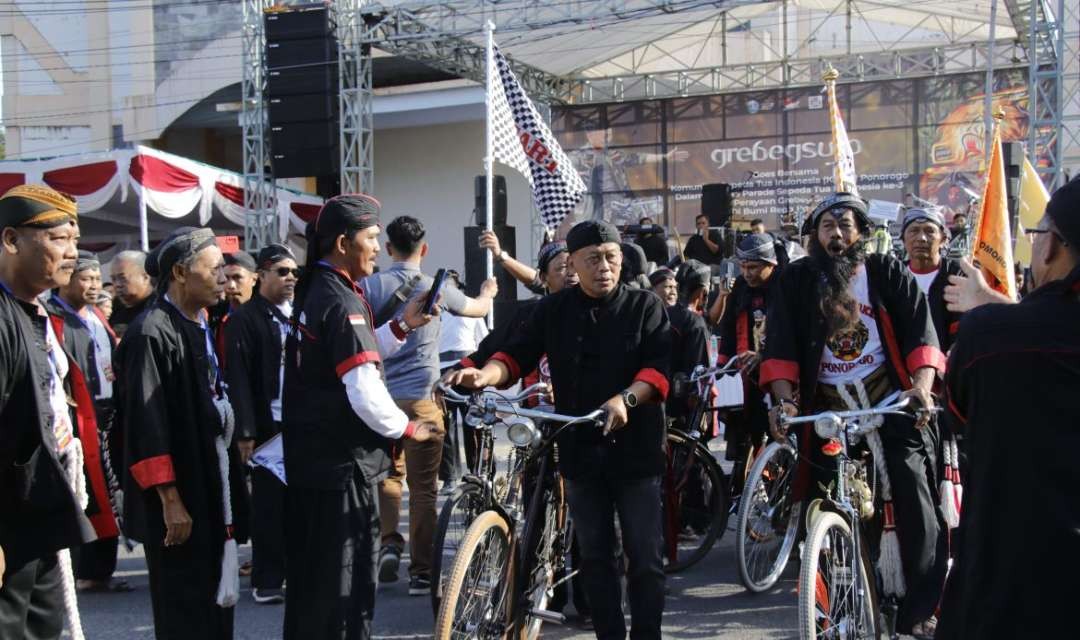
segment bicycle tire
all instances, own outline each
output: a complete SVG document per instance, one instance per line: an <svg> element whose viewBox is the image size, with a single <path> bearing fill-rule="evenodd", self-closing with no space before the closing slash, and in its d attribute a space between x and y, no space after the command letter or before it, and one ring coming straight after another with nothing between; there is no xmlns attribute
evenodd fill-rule
<svg viewBox="0 0 1080 640"><path fill-rule="evenodd" d="M708 553L725 531L729 515L729 486L727 477L709 451L685 434L673 430L668 432L668 459L663 491L664 545L665 573L676 573L696 564ZM700 508L687 509L692 502L685 493L694 491L694 480L701 482ZM688 528L691 534L688 540L685 535Z"/></svg>
<svg viewBox="0 0 1080 640"><path fill-rule="evenodd" d="M450 579L446 586L435 624L433 636L435 640L450 640L465 638L498 640L506 637L507 619L513 603L513 560L508 522L498 513L490 510L479 514L469 527L454 561ZM494 558L489 552L494 548ZM466 614L474 614L467 620ZM470 608L473 603L477 609Z"/></svg>
<svg viewBox="0 0 1080 640"><path fill-rule="evenodd" d="M801 503L787 504L779 501L790 499L791 486L798 461L797 452L789 443L772 442L768 445L757 458L750 470L741 498L735 527L736 537L735 545L736 563L741 583L752 593L761 593L773 587L786 567L799 529ZM761 555L777 542L775 556ZM759 565L757 558L768 560L768 565ZM784 508L788 509L786 518L782 517ZM782 510L777 520L777 510ZM778 525L784 525L780 531Z"/></svg>
<svg viewBox="0 0 1080 640"><path fill-rule="evenodd" d="M459 485L443 505L440 511L433 546L431 573L432 580L431 591L432 612L438 614L443 586L450 576L453 566L453 560L468 528L474 518L485 507L480 503L482 494L481 487L476 484L466 482Z"/></svg>
<svg viewBox="0 0 1080 640"><path fill-rule="evenodd" d="M823 511L815 520L807 539L798 584L798 609L800 636L801 640L814 640L820 637L839 637L863 640L879 640L881 636L875 582L870 579L872 569L865 538L860 536L860 548L856 551L849 522L841 515L831 511ZM852 562L855 552L860 556L858 584L849 584L854 573ZM860 600L854 597L861 587L866 596ZM824 558L830 561L826 568L820 562ZM837 557L841 563L830 562ZM836 633L828 633L837 626Z"/></svg>

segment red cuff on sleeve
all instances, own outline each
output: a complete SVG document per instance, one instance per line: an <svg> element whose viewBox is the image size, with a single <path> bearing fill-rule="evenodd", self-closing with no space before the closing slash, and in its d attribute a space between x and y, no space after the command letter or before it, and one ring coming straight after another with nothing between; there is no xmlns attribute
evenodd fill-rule
<svg viewBox="0 0 1080 640"><path fill-rule="evenodd" d="M660 396L661 401L666 400L669 392L669 382L666 376L657 370L652 368L646 368L639 371L634 379L635 382L639 381L647 383L656 389Z"/></svg>
<svg viewBox="0 0 1080 640"><path fill-rule="evenodd" d="M460 365L465 368L474 368L478 367L470 357L466 356L460 360Z"/></svg>
<svg viewBox="0 0 1080 640"><path fill-rule="evenodd" d="M724 366L731 358L725 354L721 353L717 356L716 366Z"/></svg>
<svg viewBox="0 0 1080 640"><path fill-rule="evenodd" d="M382 362L377 351L365 351L354 355L346 359L337 365L335 370L339 378L343 377L347 372L358 366L369 363L377 363Z"/></svg>
<svg viewBox="0 0 1080 640"><path fill-rule="evenodd" d="M520 367L514 358L504 352L498 352L491 356L489 360L493 360L501 362L509 368L510 378L509 384L521 378L521 372Z"/></svg>
<svg viewBox="0 0 1080 640"><path fill-rule="evenodd" d="M905 363L909 372L913 374L917 369L925 367L932 367L941 374L945 371L946 359L944 355L937 347L927 346L921 346L912 351L907 357Z"/></svg>
<svg viewBox="0 0 1080 640"><path fill-rule="evenodd" d="M415 432L417 428L417 423L409 421L407 425L402 437L407 439L412 437Z"/></svg>
<svg viewBox="0 0 1080 640"><path fill-rule="evenodd" d="M389 323L391 332L397 340L401 341L405 340L408 335L409 334L400 327L400 323L392 319Z"/></svg>
<svg viewBox="0 0 1080 640"><path fill-rule="evenodd" d="M959 328L959 321L955 321L948 326L948 331L949 335L954 335L958 332Z"/></svg>
<svg viewBox="0 0 1080 640"><path fill-rule="evenodd" d="M770 383L777 380L786 380L796 385L799 380L799 366L797 362L793 361L774 359L768 359L761 363L759 375L759 384L763 389Z"/></svg>
<svg viewBox="0 0 1080 640"><path fill-rule="evenodd" d="M132 465L130 469L132 476L141 488L145 490L158 485L175 482L175 475L171 455L165 454L142 460Z"/></svg>

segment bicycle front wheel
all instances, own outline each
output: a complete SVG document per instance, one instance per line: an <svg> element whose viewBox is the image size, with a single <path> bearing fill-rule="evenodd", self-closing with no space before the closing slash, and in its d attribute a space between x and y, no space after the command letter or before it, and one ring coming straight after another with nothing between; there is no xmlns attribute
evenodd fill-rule
<svg viewBox="0 0 1080 640"><path fill-rule="evenodd" d="M792 500L791 490L798 460L797 452L790 444L774 442L767 446L757 458L750 470L740 501L736 525L736 557L740 580L749 591L758 593L771 589L785 569L798 532L801 504Z"/></svg>
<svg viewBox="0 0 1080 640"><path fill-rule="evenodd" d="M431 573L432 579L431 599L433 613L438 613L444 587L449 580L454 560L469 526L473 520L483 509L481 488L476 484L466 482L459 485L443 505L438 518L436 534L433 543L433 549Z"/></svg>
<svg viewBox="0 0 1080 640"><path fill-rule="evenodd" d="M725 530L728 517L729 492L727 479L711 454L686 435L673 430L668 433L668 462L663 486L664 508L664 547L665 572L672 573L680 571L698 562L705 556Z"/></svg>
<svg viewBox="0 0 1080 640"><path fill-rule="evenodd" d="M873 574L865 539L861 538L857 549L848 521L835 512L827 511L817 517L807 538L798 585L798 611L801 640L812 640L818 638L852 640L878 640L880 636L877 614L876 590L869 576Z"/></svg>
<svg viewBox="0 0 1080 640"><path fill-rule="evenodd" d="M486 511L478 516L469 527L454 561L450 578L445 585L433 635L435 640L500 639L506 635L508 620L512 607L513 582L510 534L506 520L498 512Z"/></svg>

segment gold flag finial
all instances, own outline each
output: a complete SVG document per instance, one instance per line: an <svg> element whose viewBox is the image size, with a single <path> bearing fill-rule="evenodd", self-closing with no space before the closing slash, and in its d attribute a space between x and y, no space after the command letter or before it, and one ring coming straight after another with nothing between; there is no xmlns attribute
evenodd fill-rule
<svg viewBox="0 0 1080 640"><path fill-rule="evenodd" d="M826 82L835 82L839 78L840 74L830 63L828 67L823 74L822 78Z"/></svg>
<svg viewBox="0 0 1080 640"><path fill-rule="evenodd" d="M996 109L994 110L992 115L993 119L1000 122L1006 118L1006 112L1002 106L998 105Z"/></svg>

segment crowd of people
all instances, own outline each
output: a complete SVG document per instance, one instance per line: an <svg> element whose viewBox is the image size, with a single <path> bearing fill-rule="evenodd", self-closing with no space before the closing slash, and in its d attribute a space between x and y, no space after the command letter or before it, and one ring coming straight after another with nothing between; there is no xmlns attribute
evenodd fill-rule
<svg viewBox="0 0 1080 640"><path fill-rule="evenodd" d="M60 638L65 622L78 625L76 592L131 590L115 573L119 545L143 544L157 638L231 638L241 575L249 576L255 602L283 606L285 638L370 638L378 584L399 581L406 539L400 529L404 485L408 486L408 594L430 594L437 494L476 461L470 429L458 433L435 396L438 381L472 390L543 380L552 391L539 402L564 415L604 410L604 426L567 429L558 439L558 464L574 524L574 607L603 640L627 637L622 590L627 589L632 638L660 638L665 602L662 503L666 427L692 415L691 399L673 389L697 367L736 362L743 380L743 406L721 414L728 460L741 461L767 441L787 438L779 417L872 406L897 391L922 410L887 418L880 435L889 482L879 554L892 553L905 590L897 619L898 631L920 638L1060 637L1073 634L1069 590L1053 586L1080 571L1080 464L1080 411L1069 399L1080 382L1080 180L1055 191L1033 237L1030 292L1019 302L991 290L976 265L947 256L951 230L935 206L908 206L899 221L899 253L856 194L837 193L820 201L797 232L780 238L757 221L730 254L704 215L690 240L674 253L646 218L632 243L608 222L588 219L542 247L533 266L506 253L490 231L479 238L497 264L536 294L488 333L484 324L498 290L490 279L470 298L455 275L433 305L424 304L433 281L423 269L429 246L421 221L402 215L383 225L380 202L363 193L330 198L307 228L305 258L281 244L224 254L209 228L179 227L148 253L124 251L113 257L107 285L98 256L80 249L76 201L43 185L18 186L0 200L0 638ZM819 497L839 444L802 431L795 497ZM284 470L250 462L279 442ZM237 545L251 541L251 565L240 565ZM943 478L964 487L959 518L953 493ZM393 265L375 268L384 244ZM727 259L739 267L735 278L718 267Z"/></svg>

